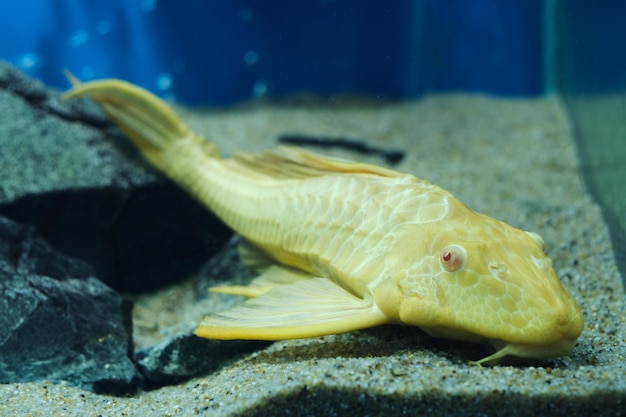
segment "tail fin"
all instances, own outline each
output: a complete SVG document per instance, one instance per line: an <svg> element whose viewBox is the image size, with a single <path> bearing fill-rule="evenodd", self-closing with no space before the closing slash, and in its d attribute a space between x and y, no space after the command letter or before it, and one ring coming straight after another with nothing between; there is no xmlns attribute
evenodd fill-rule
<svg viewBox="0 0 626 417"><path fill-rule="evenodd" d="M213 144L190 130L185 124L164 101L144 89L121 80L113 79L107 79L85 83L81 82L66 70L66 76L73 86L62 98L67 99L88 97L98 104L111 119L133 142L144 156L157 167L161 167L160 158L167 148L179 140L186 139L192 139L210 156L219 157L218 152Z"/></svg>

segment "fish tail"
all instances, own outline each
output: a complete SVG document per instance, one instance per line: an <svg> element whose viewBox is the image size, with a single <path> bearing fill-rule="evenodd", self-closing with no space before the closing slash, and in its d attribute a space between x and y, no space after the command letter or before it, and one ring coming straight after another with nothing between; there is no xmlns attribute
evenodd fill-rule
<svg viewBox="0 0 626 417"><path fill-rule="evenodd" d="M72 84L72 89L63 95L63 99L84 98L89 98L99 105L110 118L129 138L149 161L163 171L167 171L166 163L167 155L177 152L171 149L184 144L210 157L220 158L219 153L214 144L203 137L192 132L189 128L163 100L142 88L118 79L107 79L83 83L66 70L65 75Z"/></svg>

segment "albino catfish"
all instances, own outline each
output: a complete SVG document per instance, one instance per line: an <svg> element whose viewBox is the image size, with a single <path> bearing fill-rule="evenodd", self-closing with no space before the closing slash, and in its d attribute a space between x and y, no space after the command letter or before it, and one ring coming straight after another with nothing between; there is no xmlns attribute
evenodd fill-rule
<svg viewBox="0 0 626 417"><path fill-rule="evenodd" d="M411 175L378 166L325 157L296 148L283 147L257 154L239 153L231 159L221 158L214 144L191 131L164 102L143 89L118 80L104 80L81 84L71 77L74 87L64 97L91 97L129 137L146 159L216 214L244 239L242 258L261 273L247 286L216 287L211 290L251 297L236 308L203 318L195 333L203 338L279 340L327 335L391 323L417 326L434 337L491 344L497 352L474 363L493 363L508 355L530 358L550 358L570 353L584 325L580 308L555 273L541 237L472 211L447 191Z"/></svg>

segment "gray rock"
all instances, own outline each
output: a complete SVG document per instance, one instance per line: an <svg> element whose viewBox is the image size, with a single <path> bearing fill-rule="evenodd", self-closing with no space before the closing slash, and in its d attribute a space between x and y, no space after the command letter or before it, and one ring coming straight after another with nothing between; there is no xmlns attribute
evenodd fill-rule
<svg viewBox="0 0 626 417"><path fill-rule="evenodd" d="M34 225L53 246L64 253L87 261L94 267L98 277L116 290L139 291L168 284L195 271L232 234L214 216L146 164L129 142L87 101L62 101L59 93L45 88L40 82L29 78L7 64L0 62L0 192L0 214L19 222Z"/></svg>
<svg viewBox="0 0 626 417"><path fill-rule="evenodd" d="M86 106L62 100L60 96L48 88L38 80L27 77L21 72L6 62L0 61L0 89L7 91L25 100L33 109L37 109L44 113L53 114L58 117L73 120L77 119L77 114L81 120L87 121L91 124L101 126L105 126L109 124L106 118L97 109L96 105Z"/></svg>
<svg viewBox="0 0 626 417"><path fill-rule="evenodd" d="M118 295L97 280L96 276L115 289L132 293L160 287L192 274L233 234L222 223L170 182L152 170L95 106L87 101L62 101L61 95L0 61L0 180L0 214L35 227L52 246L64 253L87 261L93 268L54 252L37 237L33 228L21 229L8 220L2 220L14 244L3 246L0 305L7 312L0 321L4 332L0 381L62 380L100 392L126 393L132 390L136 376L131 359L133 355L130 339L130 308ZM177 382L216 368L220 361L253 349L256 343L243 343L239 349L225 349L191 335L174 332L161 343L141 352L140 369L146 374L148 383L161 385Z"/></svg>
<svg viewBox="0 0 626 417"><path fill-rule="evenodd" d="M21 226L5 218L0 218L0 302L0 382L7 383L47 380L58 382L65 381L73 385L103 393L124 393L132 390L137 377L132 359L132 342L130 320L130 304L93 276L92 268L84 262L66 257L53 250L38 235L32 227Z"/></svg>

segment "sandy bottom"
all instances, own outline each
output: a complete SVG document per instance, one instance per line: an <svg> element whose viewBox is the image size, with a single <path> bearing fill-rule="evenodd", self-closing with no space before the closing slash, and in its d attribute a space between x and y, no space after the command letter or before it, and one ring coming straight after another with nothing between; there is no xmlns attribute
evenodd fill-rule
<svg viewBox="0 0 626 417"><path fill-rule="evenodd" d="M467 361L488 353L488 348L435 340L414 329L391 326L314 339L279 342L225 366L211 374L182 384L123 398L98 395L55 383L0 384L0 415L111 416L268 415L290 411L291 415L350 415L427 412L434 409L442 414L459 415L474 413L521 415L530 410L577 415L593 411L595 415L619 415L619 400L626 408L626 317L624 288L615 264L609 233L599 210L581 184L574 143L565 111L556 97L527 100L494 99L481 96L449 95L428 97L415 102L375 104L341 100L322 103L256 104L223 111L180 111L192 128L215 141L225 154L276 147L276 138L285 133L363 139L371 145L406 151L406 158L394 169L409 172L445 188L475 210L543 235L558 275L582 307L586 325L574 351L567 357L532 365L484 367L469 366ZM147 329L146 316L160 322L180 322L189 329L199 317L171 304L186 297L170 297L167 314L159 312L163 293L139 301L136 313ZM382 158L341 151L320 152L383 164ZM150 344L150 338L138 331L138 345Z"/></svg>

